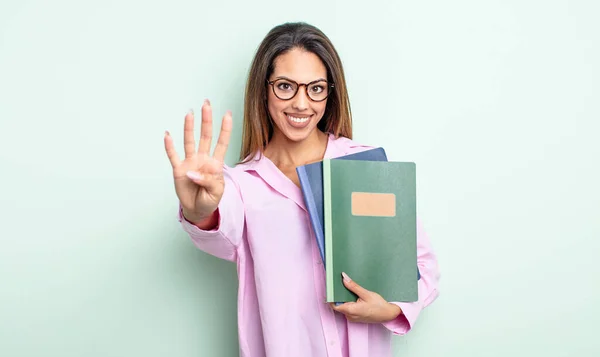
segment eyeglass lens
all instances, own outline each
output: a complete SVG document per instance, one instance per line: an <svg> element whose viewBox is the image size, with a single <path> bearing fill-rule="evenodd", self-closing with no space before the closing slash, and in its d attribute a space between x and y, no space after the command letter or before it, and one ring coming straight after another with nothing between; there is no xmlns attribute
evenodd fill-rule
<svg viewBox="0 0 600 357"><path fill-rule="evenodd" d="M273 86L274 92L277 97L283 100L290 99L295 96L298 90L299 86L298 84L292 81L284 79L279 79L273 82ZM312 82L306 85L307 95L313 100L318 101L323 100L328 97L329 91L329 86L327 82L323 80L323 81Z"/></svg>

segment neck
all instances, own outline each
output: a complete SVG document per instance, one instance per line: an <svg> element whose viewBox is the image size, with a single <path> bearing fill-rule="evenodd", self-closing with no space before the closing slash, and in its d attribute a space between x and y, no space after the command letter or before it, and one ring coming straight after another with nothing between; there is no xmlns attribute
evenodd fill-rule
<svg viewBox="0 0 600 357"><path fill-rule="evenodd" d="M315 128L311 135L304 140L297 142L289 140L286 136L279 132L273 133L273 137L266 147L264 154L276 165L280 167L286 167L291 166L295 167L321 160L327 147L328 135Z"/></svg>

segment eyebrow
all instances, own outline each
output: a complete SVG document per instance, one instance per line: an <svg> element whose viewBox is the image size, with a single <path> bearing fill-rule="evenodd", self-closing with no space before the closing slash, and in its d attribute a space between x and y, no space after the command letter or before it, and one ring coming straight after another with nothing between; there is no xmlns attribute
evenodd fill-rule
<svg viewBox="0 0 600 357"><path fill-rule="evenodd" d="M280 79L284 79L298 83L300 82L298 82L285 76L276 76L274 80ZM306 83L311 83L319 81L327 81L327 80L323 78L319 78Z"/></svg>

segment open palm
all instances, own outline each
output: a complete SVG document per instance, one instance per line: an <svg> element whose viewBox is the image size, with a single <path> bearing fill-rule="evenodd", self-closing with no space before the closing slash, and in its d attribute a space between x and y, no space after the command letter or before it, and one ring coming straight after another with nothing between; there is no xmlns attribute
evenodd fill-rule
<svg viewBox="0 0 600 357"><path fill-rule="evenodd" d="M223 164L229 141L232 128L232 119L229 110L223 117L220 134L212 156L210 152L212 137L212 111L210 103L207 99L202 106L202 116L200 140L197 151L194 136L194 114L190 112L185 116L184 131L184 145L185 157L182 161L176 152L171 135L167 132L165 133L164 142L166 152L172 166L175 188L185 216L189 220L193 222L201 221L211 216L218 206L224 191Z"/></svg>

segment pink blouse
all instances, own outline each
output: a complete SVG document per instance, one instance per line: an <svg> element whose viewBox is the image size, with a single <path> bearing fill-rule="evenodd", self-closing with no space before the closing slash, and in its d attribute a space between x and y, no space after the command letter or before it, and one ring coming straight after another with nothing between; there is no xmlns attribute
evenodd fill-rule
<svg viewBox="0 0 600 357"><path fill-rule="evenodd" d="M225 190L219 206L219 226L213 231L202 230L184 219L180 209L178 218L184 229L198 248L210 254L236 263L239 281L238 298L238 329L240 357L306 357L313 356L344 357L391 356L391 334L405 335L415 323L422 309L433 302L438 296L439 271L437 261L429 240L419 222L417 229L418 268L422 278L418 282L419 301L413 303L395 302L404 312L394 320L375 324L348 322L343 314L334 311L325 300L325 272L300 189L263 155L257 156L255 160L230 168L225 165ZM370 149L347 138L336 138L330 134L325 157L332 158Z"/></svg>

